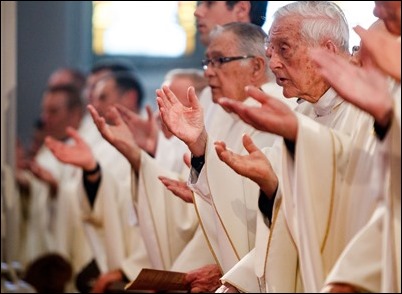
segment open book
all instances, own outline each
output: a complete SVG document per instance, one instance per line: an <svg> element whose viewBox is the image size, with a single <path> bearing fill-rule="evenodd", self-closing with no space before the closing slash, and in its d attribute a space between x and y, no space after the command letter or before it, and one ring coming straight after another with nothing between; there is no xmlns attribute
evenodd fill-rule
<svg viewBox="0 0 402 294"><path fill-rule="evenodd" d="M144 290L167 291L181 291L185 292L190 291L190 284L186 282L185 277L187 273L168 271L151 269L143 268L139 274L136 279L126 285L125 290Z"/></svg>

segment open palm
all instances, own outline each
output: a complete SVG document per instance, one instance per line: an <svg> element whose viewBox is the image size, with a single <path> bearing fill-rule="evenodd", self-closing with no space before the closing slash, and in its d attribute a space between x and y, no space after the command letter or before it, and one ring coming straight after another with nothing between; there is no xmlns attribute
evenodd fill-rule
<svg viewBox="0 0 402 294"><path fill-rule="evenodd" d="M194 87L189 87L188 96L190 107L184 106L167 86L162 87L164 88L157 90L157 101L162 120L169 130L171 132L188 145L195 143L200 136L204 129L203 112L201 105L198 103L198 99L195 94Z"/></svg>

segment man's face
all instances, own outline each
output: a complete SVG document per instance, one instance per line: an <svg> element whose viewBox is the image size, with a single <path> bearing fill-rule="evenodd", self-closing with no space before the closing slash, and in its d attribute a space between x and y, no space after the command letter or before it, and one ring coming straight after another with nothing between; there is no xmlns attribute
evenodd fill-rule
<svg viewBox="0 0 402 294"><path fill-rule="evenodd" d="M95 108L98 112L100 116L106 116L107 113L110 106L120 101L121 95L114 80L114 79L109 78L99 81L96 85L94 91L94 99L93 104Z"/></svg>
<svg viewBox="0 0 402 294"><path fill-rule="evenodd" d="M209 34L212 29L217 25L222 25L228 23L237 21L236 15L234 10L229 10L227 6L225 1L200 1L194 13L197 21L197 29L200 36L200 40L204 45L208 45L209 41Z"/></svg>
<svg viewBox="0 0 402 294"><path fill-rule="evenodd" d="M44 123L44 129L46 133L53 137L57 139L63 139L67 136L65 130L67 126L71 125L71 113L67 107L67 94L62 92L55 92L53 93L45 93L42 103L42 111L41 116Z"/></svg>
<svg viewBox="0 0 402 294"><path fill-rule="evenodd" d="M93 104L95 99L94 96L94 90L97 83L99 81L106 76L111 73L110 71L105 69L95 73L90 74L87 78L85 87L84 92L84 96L88 104Z"/></svg>
<svg viewBox="0 0 402 294"><path fill-rule="evenodd" d="M244 89L246 85L253 85L252 74L253 74L253 58L247 59L240 59L214 66L212 63L209 63L207 68L205 71L205 75L208 79L208 83L211 88L214 103L221 97L225 97L241 101L248 97L247 96ZM207 49L206 54L206 59L211 59L221 57L229 57L242 56L245 54L239 52L237 48L237 39L233 33L229 32L225 32L212 39L210 44ZM262 85L254 85L258 87Z"/></svg>
<svg viewBox="0 0 402 294"><path fill-rule="evenodd" d="M383 20L389 32L398 36L401 34L401 1L375 1L375 7L373 13L375 16Z"/></svg>
<svg viewBox="0 0 402 294"><path fill-rule="evenodd" d="M269 64L276 77L277 84L283 87L283 95L288 98L293 97L299 97L311 102L317 101L326 90L328 86L323 78L318 74L317 67L310 59L308 52L311 47L303 40L300 31L301 18L293 17L284 17L277 20L272 24L268 38L269 42L267 48L266 53L270 60Z"/></svg>

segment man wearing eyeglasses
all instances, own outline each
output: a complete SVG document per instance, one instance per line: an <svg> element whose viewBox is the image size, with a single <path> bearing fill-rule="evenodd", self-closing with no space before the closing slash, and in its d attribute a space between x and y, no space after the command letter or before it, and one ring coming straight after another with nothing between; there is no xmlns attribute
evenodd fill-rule
<svg viewBox="0 0 402 294"><path fill-rule="evenodd" d="M232 149L240 153L246 152L242 144L242 134L248 134L256 141L259 146L272 146L276 136L260 133L240 120L236 116L232 116L217 104L213 103L207 111L204 120L203 111L193 90L189 89L189 98L191 105L187 107L180 103L167 86L157 91L159 108L164 122L170 130L174 134L186 143L192 153L192 165L189 183L194 191L194 202L205 235L216 259L221 273L225 273L253 248L255 236L255 219L257 207L258 191L258 186L250 181L247 182L247 189L243 189L243 183L244 179L219 160L214 149L214 141L223 140ZM252 85L262 89L284 101L289 102L281 95L282 89L270 80L268 62L263 45L266 35L261 28L252 24L232 23L216 27L210 35L210 42L206 52L206 58L203 62L205 73L208 80L214 102L223 96L251 105L255 102L246 95L245 86ZM188 279L192 284L192 289L196 288L200 273L196 270L188 275Z"/></svg>

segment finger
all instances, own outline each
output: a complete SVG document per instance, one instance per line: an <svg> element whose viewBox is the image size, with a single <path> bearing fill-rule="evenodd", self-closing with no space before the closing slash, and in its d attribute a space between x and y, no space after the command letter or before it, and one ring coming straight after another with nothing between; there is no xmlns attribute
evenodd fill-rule
<svg viewBox="0 0 402 294"><path fill-rule="evenodd" d="M100 117L98 112L92 104L89 104L87 107L88 111L89 111L92 118L95 123Z"/></svg>
<svg viewBox="0 0 402 294"><path fill-rule="evenodd" d="M156 91L156 95L157 95L156 99L159 109L162 108L163 108L167 109L171 107L171 103L168 100L166 96L162 90L158 89Z"/></svg>
<svg viewBox="0 0 402 294"><path fill-rule="evenodd" d="M114 126L115 125L119 125L124 124L122 117L115 106L113 106L109 108L110 116L111 120Z"/></svg>
<svg viewBox="0 0 402 294"><path fill-rule="evenodd" d="M74 141L78 142L76 143L82 142L82 139L78 132L78 131L71 127L67 127L66 130L67 135L71 137Z"/></svg>
<svg viewBox="0 0 402 294"><path fill-rule="evenodd" d="M146 105L146 110L148 118L148 121L152 121L154 118L154 114L152 109L150 105Z"/></svg>
<svg viewBox="0 0 402 294"><path fill-rule="evenodd" d="M170 89L167 85L166 85L162 87L162 90L166 96L167 99L166 99L169 103L174 104L178 102L180 103L177 98L176 96Z"/></svg>
<svg viewBox="0 0 402 294"><path fill-rule="evenodd" d="M251 138L248 134L244 134L242 140L243 138L243 145L248 152L249 154L253 152L261 150L254 144L254 143Z"/></svg>
<svg viewBox="0 0 402 294"><path fill-rule="evenodd" d="M191 166L191 157L190 153L186 153L184 154L183 155L183 160L186 165L186 166L190 168Z"/></svg>
<svg viewBox="0 0 402 294"><path fill-rule="evenodd" d="M137 117L135 113L126 107L120 104L115 104L115 106L117 110L121 116L122 120L126 121L124 122L129 122L134 121L135 123L135 120Z"/></svg>
<svg viewBox="0 0 402 294"><path fill-rule="evenodd" d="M197 96L196 95L195 90L193 86L190 86L187 91L187 95L189 102L190 106L194 109L199 109L201 106L199 102L199 100Z"/></svg>
<svg viewBox="0 0 402 294"><path fill-rule="evenodd" d="M273 99L273 98L258 88L253 86L246 86L245 90L248 95L256 100L262 104L268 103L266 102L270 100L268 99Z"/></svg>

